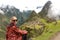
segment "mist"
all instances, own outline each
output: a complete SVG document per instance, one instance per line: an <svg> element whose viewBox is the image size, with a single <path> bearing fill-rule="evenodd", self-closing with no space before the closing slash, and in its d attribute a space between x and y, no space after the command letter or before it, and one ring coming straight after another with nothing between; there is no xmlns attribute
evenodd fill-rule
<svg viewBox="0 0 60 40"><path fill-rule="evenodd" d="M49 9L48 12L47 16L50 18L56 18L54 19L59 20L60 18L60 10L58 5L57 7L54 3L53 5L53 1L52 4L51 4Z"/></svg>

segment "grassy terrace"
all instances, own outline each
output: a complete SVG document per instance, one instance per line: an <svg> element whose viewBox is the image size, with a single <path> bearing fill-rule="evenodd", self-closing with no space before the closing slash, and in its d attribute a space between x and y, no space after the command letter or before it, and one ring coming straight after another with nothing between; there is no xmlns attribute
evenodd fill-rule
<svg viewBox="0 0 60 40"><path fill-rule="evenodd" d="M56 22L48 23L46 23L45 20L42 19L41 21L46 25L46 27L43 33L41 33L43 34L37 37L33 38L33 40L49 40L51 36L55 34L56 32L60 31L60 21L56 21L59 22L55 25L54 23Z"/></svg>

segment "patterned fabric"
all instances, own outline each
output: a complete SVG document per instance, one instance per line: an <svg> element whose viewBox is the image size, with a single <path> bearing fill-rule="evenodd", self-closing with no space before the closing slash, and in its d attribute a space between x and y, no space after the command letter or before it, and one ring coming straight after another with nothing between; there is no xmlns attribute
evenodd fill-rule
<svg viewBox="0 0 60 40"><path fill-rule="evenodd" d="M18 29L16 26L17 25L15 25L11 23L11 24L7 26L6 36L6 40L22 40L22 36L23 34L27 34L27 31Z"/></svg>

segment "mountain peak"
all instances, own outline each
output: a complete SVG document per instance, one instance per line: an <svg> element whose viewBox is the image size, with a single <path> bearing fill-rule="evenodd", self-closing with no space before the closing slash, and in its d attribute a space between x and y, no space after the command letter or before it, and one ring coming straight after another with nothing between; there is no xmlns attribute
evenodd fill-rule
<svg viewBox="0 0 60 40"><path fill-rule="evenodd" d="M41 11L40 13L39 11L39 15L42 17L46 17L47 13L48 15L48 10L49 10L51 3L52 5L51 1L47 1L47 3L46 3Z"/></svg>

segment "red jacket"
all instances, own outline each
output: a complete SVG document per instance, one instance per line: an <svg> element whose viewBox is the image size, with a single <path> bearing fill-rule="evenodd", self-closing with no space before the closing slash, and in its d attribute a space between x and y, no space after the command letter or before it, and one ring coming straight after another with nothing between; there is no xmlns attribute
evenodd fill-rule
<svg viewBox="0 0 60 40"><path fill-rule="evenodd" d="M16 26L17 25L15 25L11 23L11 24L7 26L6 36L6 40L22 40L22 36L23 34L27 34L27 31L18 29Z"/></svg>

